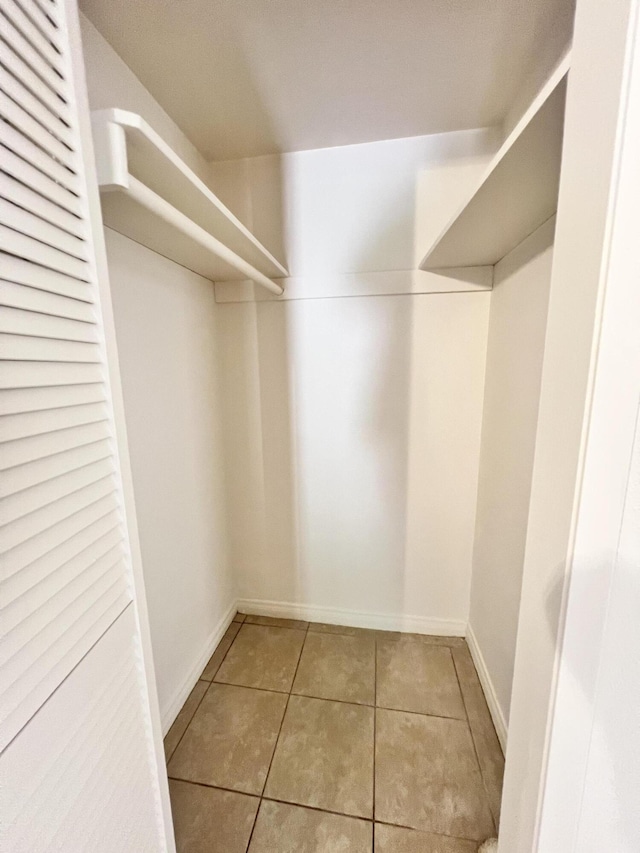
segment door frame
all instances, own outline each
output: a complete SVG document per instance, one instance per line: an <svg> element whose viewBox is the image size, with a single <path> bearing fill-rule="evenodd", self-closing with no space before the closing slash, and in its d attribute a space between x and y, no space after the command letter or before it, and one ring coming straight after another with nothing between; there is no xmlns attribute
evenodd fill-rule
<svg viewBox="0 0 640 853"><path fill-rule="evenodd" d="M579 840L590 750L596 721L594 712L602 650L609 618L608 601L620 555L619 545L637 421L640 384L640 266L638 259L640 208L640 71L639 0L578 0L568 89L558 213L515 666L500 833L500 853L567 853L585 849Z"/></svg>

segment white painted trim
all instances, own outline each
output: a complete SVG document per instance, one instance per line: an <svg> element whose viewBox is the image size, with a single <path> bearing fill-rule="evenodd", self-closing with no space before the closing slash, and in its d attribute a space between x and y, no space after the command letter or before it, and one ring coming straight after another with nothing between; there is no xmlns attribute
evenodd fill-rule
<svg viewBox="0 0 640 853"><path fill-rule="evenodd" d="M255 287L251 281L215 281L215 298L218 303L281 301L309 299L346 298L374 296L409 295L484 291L493 289L493 266L473 266L430 271L412 270L391 270L347 273L331 272L320 275L299 276L273 279L285 289L282 295L276 296L260 287Z"/></svg>
<svg viewBox="0 0 640 853"><path fill-rule="evenodd" d="M100 315L104 350L106 354L106 382L110 392L110 403L114 431L113 452L118 461L118 478L124 504L122 521L128 544L131 573L129 581L132 588L140 649L139 679L148 718L149 753L153 764L152 771L158 786L159 801L158 805L159 833L163 842L162 853L176 853L176 849L161 727L161 719L149 623L128 442L108 267L91 129L84 58L77 0L64 0L62 10L69 30L70 52L69 76L78 108L78 125L81 141L82 160L86 178L88 210L94 253L95 271L100 303L95 306Z"/></svg>
<svg viewBox="0 0 640 853"><path fill-rule="evenodd" d="M236 602L233 601L208 638L205 646L194 662L178 689L174 692L173 696L165 708L161 710L162 731L165 736L184 704L189 694L199 679L209 660L234 618L237 608Z"/></svg>
<svg viewBox="0 0 640 853"><path fill-rule="evenodd" d="M376 613L287 602L255 599L238 599L237 606L240 612L255 615L305 620L354 627L417 633L442 636L465 637L466 623L462 620L435 619L409 615Z"/></svg>
<svg viewBox="0 0 640 853"><path fill-rule="evenodd" d="M472 626L468 624L466 634L466 639L489 709L503 753L506 753L507 739L507 724L502 710L499 703L498 697Z"/></svg>

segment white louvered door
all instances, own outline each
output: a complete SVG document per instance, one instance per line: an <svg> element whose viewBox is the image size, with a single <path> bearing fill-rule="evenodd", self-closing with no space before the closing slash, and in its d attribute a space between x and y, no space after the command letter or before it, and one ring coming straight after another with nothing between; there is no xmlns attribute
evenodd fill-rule
<svg viewBox="0 0 640 853"><path fill-rule="evenodd" d="M166 784L158 770L158 731L154 689L148 690L149 660L139 631L141 608L137 608L117 451L96 255L103 234L95 220L95 175L87 165L86 100L77 41L77 11L72 0L0 0L0 812L0 848L15 853L43 851L158 851L171 849L172 841L165 838Z"/></svg>

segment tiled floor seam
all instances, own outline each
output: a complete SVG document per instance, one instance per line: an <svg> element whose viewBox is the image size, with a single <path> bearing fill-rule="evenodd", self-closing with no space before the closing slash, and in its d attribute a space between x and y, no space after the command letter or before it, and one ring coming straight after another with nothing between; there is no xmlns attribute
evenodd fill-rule
<svg viewBox="0 0 640 853"><path fill-rule="evenodd" d="M206 682L208 685L197 704L182 734L169 755L165 756L165 764L168 764L182 741L188 729L210 686L210 683L203 679L199 678L194 687L202 680ZM181 713L184 707L184 704L183 706L178 713Z"/></svg>
<svg viewBox="0 0 640 853"><path fill-rule="evenodd" d="M201 680L208 684L208 686L196 706L193 713L190 718L181 736L172 751L170 755L165 757L165 762L167 765L175 753L186 734L200 706L212 684L215 677L225 659L235 640L238 634L236 632L236 636L235 636L221 660L220 663L212 677L211 682L206 679L202 679L202 675L206 669L206 664L196 683L196 684ZM217 645L212 654L212 658L218 648ZM179 712L180 713L184 707L184 705ZM176 717L177 720L177 714Z"/></svg>
<svg viewBox="0 0 640 853"><path fill-rule="evenodd" d="M289 703L291 696L291 692L298 670L308 632L308 626L305 633L305 639L301 645L293 676L287 697L284 712L281 719L280 724L269 764L262 789L261 796L261 800L264 796L264 794L278 744L281 734Z"/></svg>
<svg viewBox="0 0 640 853"><path fill-rule="evenodd" d="M452 655L454 670L462 698L474 752L480 773L482 784L495 832L497 833L498 829L498 822L492 807L492 798L489 791L485 774L480 759L476 742L476 738L469 714L465 692L462 687L462 683L454 655Z"/></svg>
<svg viewBox="0 0 640 853"><path fill-rule="evenodd" d="M293 687L309 630L309 623L305 630L305 639L301 646L295 669L287 697L287 700L272 753L262 790L259 798L259 802L246 849L246 853L250 850L253 837L262 805L265 799L264 794L274 758L277 748L292 692Z"/></svg>
<svg viewBox="0 0 640 853"><path fill-rule="evenodd" d="M253 794L228 788L195 781L178 777L170 776L171 781L178 781L204 788L208 788L260 800L259 805L264 801L288 805L324 814L364 821L370 823L410 830L420 833L427 833L427 830L421 830L407 824L394 823L384 820L377 820L359 815L332 810L280 798ZM432 833L433 834L455 840L468 841L477 844L479 840L458 835L454 836L443 832ZM250 842L246 849L249 850Z"/></svg>
<svg viewBox="0 0 640 853"><path fill-rule="evenodd" d="M375 851L375 829L376 807L376 737L377 715L377 658L378 638L374 636L374 712L373 735L373 785L372 808L373 825L372 828L372 851Z"/></svg>

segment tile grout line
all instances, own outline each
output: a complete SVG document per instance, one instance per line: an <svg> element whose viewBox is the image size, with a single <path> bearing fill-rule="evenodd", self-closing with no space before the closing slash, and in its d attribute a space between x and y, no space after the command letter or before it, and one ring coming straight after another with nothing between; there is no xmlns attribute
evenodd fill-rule
<svg viewBox="0 0 640 853"><path fill-rule="evenodd" d="M247 845L245 853L249 851L257 822L258 816L264 799L264 794L282 730L293 688L309 629L309 624L307 621L307 626L305 632L305 636L300 648L300 652L297 660L295 669L289 690L284 710L268 767L266 772L261 794L259 796L259 802L252 828Z"/></svg>
<svg viewBox="0 0 640 853"><path fill-rule="evenodd" d="M374 706L373 729L373 774L372 819L372 851L375 851L375 836L376 832L375 828L376 816L376 754L377 732L377 654L378 638L374 635Z"/></svg>
<svg viewBox="0 0 640 853"><path fill-rule="evenodd" d="M221 661L210 681L201 678L202 672L193 688L193 690L199 681L204 681L208 685L196 706L181 736L172 751L170 756L166 757L165 763L166 767L175 753L186 734L198 710L210 688L213 683L213 679L219 670L233 644L239 633L239 628L223 657ZM215 655L217 650L233 621L233 619L220 641L214 650L211 656ZM188 700L188 696L187 699L178 713L182 711ZM204 673L209 662L209 660L202 671Z"/></svg>
<svg viewBox="0 0 640 853"><path fill-rule="evenodd" d="M252 687L248 688L287 696L285 705L262 790L260 794L240 792L236 790L168 775L172 779L211 788L223 790L257 799L258 805L245 852L249 851L263 800L277 802L311 810L368 821L367 817L340 812L286 800L265 796L265 791L283 728L291 696L298 696L315 699L319 701L329 701L361 707L371 707L363 703L351 702L344 700L300 694L294 692L294 686L308 635L318 635L352 637L356 635L313 630L314 623L307 621L306 627L296 626L270 626L297 630L304 634L292 679L288 691L269 690L265 688ZM476 737L469 713L469 706L466 692L463 687L455 652L456 648L466 649L466 644L451 646L443 644L432 644L436 647L444 647L449 649L450 655L463 704L465 719L392 708L379 708L383 710L442 719L452 719L466 722L471 738L478 768L480 772L486 801L494 828L497 831L497 822L491 806L491 801L476 742ZM374 642L374 701L372 706L374 711L373 724L373 779L372 828L372 842L375 847L375 833L376 815L375 804L376 782L376 760L377 716L378 707L377 700L377 655L378 641L385 638L372 631ZM248 624L258 627L270 627L244 621L239 623L239 627L210 680L198 678L208 685L190 717L183 733L165 762L168 765L189 729L197 712L212 684L227 684L214 680L241 631L243 625ZM403 824L380 820L381 824L411 829ZM451 836L441 833L443 837L460 838L460 836ZM245 685L233 685L228 682L229 686L248 687Z"/></svg>
<svg viewBox="0 0 640 853"><path fill-rule="evenodd" d="M494 832L498 833L498 825L493 810L491 796L490 796L476 743L476 739L469 715L467 701L458 669L453 651L451 655L455 673L462 699L474 753L479 770L486 801L489 812L491 816L491 820L494 828Z"/></svg>
<svg viewBox="0 0 640 853"><path fill-rule="evenodd" d="M364 821L366 823L374 823L373 819L360 815L356 815L349 813L334 811L317 806L302 804L292 800L286 800L274 797L255 794L187 779L171 776L172 780L199 787L222 791L240 796L258 800L292 806L296 808L318 812L324 814ZM419 833L428 833L445 838L479 843L478 839L458 835L454 836L443 832L434 833L429 830L421 830L407 824L394 823L384 820L377 820L382 825L410 830Z"/></svg>

